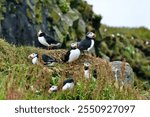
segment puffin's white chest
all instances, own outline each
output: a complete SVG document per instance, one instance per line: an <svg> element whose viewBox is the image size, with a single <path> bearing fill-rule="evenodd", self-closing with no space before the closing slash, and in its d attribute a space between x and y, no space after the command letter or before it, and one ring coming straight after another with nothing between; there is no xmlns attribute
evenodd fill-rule
<svg viewBox="0 0 150 117"><path fill-rule="evenodd" d="M70 62L74 61L78 59L80 55L80 50L78 49L74 49L76 50L71 50L70 53L68 62Z"/></svg>
<svg viewBox="0 0 150 117"><path fill-rule="evenodd" d="M62 90L73 89L74 85L74 83L66 83L62 88Z"/></svg>
<svg viewBox="0 0 150 117"><path fill-rule="evenodd" d="M93 39L92 38L91 43L90 47L86 50L90 51L92 48L93 50L94 44L95 43Z"/></svg>
<svg viewBox="0 0 150 117"><path fill-rule="evenodd" d="M91 78L90 77L89 70L84 70L84 77L87 79Z"/></svg>
<svg viewBox="0 0 150 117"><path fill-rule="evenodd" d="M32 59L32 63L35 64L37 63L38 59L37 57L36 57Z"/></svg>
<svg viewBox="0 0 150 117"><path fill-rule="evenodd" d="M50 46L46 41L44 37L38 37L39 42L43 45L46 46Z"/></svg>

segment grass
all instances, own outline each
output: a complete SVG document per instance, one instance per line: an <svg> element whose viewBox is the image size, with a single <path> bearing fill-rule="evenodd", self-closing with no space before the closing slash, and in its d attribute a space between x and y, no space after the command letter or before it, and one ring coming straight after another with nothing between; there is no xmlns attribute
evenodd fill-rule
<svg viewBox="0 0 150 117"><path fill-rule="evenodd" d="M131 36L144 40L150 40L150 30L145 27L134 28L124 27L112 27L102 24L101 29L100 29L103 36L106 32L104 34L104 30L106 27L107 31L107 34L115 34L119 33L125 35L127 36L125 37L131 38Z"/></svg>
<svg viewBox="0 0 150 117"><path fill-rule="evenodd" d="M142 82L136 79L136 86L131 86L125 87L122 91L114 86L114 79L112 74L111 67L108 62L100 58L92 57L87 55L83 55L76 61L70 64L62 63L60 59L62 55L67 51L65 50L45 50L33 47L29 47L25 46L17 47L8 43L1 39L0 40L0 99L12 99L39 100L67 100L119 100L144 99L148 99L147 95L145 96L146 92L144 92ZM32 65L30 60L27 59L27 56L34 52L41 54L43 53L51 55L57 58L59 62L53 67L48 67L41 65ZM73 90L69 91L63 91L59 90L58 92L49 94L48 91L50 85L57 85L61 87L63 80L69 76L73 76L72 77L75 81L75 86ZM86 80L83 76L83 65L84 61L89 61L93 64L91 70L96 67L97 71L97 78L96 82L92 80Z"/></svg>

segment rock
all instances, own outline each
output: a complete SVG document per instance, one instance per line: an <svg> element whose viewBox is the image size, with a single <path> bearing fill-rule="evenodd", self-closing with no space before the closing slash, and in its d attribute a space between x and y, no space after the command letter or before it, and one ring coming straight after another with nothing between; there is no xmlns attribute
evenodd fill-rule
<svg viewBox="0 0 150 117"><path fill-rule="evenodd" d="M79 38L84 38L82 37L86 35L84 35L86 32L85 28L86 30L86 25L83 19L79 19L77 29L78 30L78 34L77 34Z"/></svg>
<svg viewBox="0 0 150 117"><path fill-rule="evenodd" d="M52 7L50 12L50 16L53 18L53 23L56 24L58 24L61 18L62 14L59 8L55 5L53 6Z"/></svg>
<svg viewBox="0 0 150 117"><path fill-rule="evenodd" d="M70 26L71 28L73 26L73 22L74 22L79 19L79 17L76 13L75 10L71 10L73 9L69 10L66 14L61 17L61 22L59 24L59 30L64 33L68 31Z"/></svg>
<svg viewBox="0 0 150 117"><path fill-rule="evenodd" d="M1 6L0 11L0 36L4 38L7 42L12 43L16 45L33 45L37 47L41 47L37 42L37 33L40 29L42 30L55 39L61 42L65 42L66 44L67 45L76 38L78 38L78 36L81 40L85 34L86 28L89 21L87 20L91 18L93 11L92 13L92 8L86 3L82 1L74 1L78 3L76 7L71 5L73 1L63 0L59 1L53 0L46 0L48 1L40 0L20 0L8 1L1 0L0 2ZM85 11L77 8L89 8L90 12L90 16L88 12L81 13ZM70 37L70 40L65 39L65 38L68 33ZM83 15L84 14L87 13L87 15L86 16L85 14L83 19Z"/></svg>
<svg viewBox="0 0 150 117"><path fill-rule="evenodd" d="M58 28L58 27L55 26L53 27L56 33L56 40L60 40L58 41L63 42L63 39L64 37Z"/></svg>
<svg viewBox="0 0 150 117"><path fill-rule="evenodd" d="M134 74L133 70L130 65L129 63L125 62L125 63L121 61L114 61L110 62L110 63L112 67L112 70L114 74L114 77L116 81L122 81L120 82L124 85L130 84L133 84L133 80ZM123 74L120 72L123 71L124 71ZM123 77L120 76L122 75Z"/></svg>
<svg viewBox="0 0 150 117"><path fill-rule="evenodd" d="M66 16L70 19L70 24L69 22L70 26L72 26L74 21L78 20L80 16L80 13L75 9L71 9L67 12Z"/></svg>

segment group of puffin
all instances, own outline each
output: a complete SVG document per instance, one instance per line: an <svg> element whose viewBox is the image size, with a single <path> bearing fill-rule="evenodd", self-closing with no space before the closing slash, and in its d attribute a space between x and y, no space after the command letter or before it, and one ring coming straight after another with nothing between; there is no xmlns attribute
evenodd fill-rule
<svg viewBox="0 0 150 117"><path fill-rule="evenodd" d="M85 39L79 42L76 42L72 43L70 49L63 55L62 60L65 63L70 63L76 60L80 57L81 53L86 51L90 53L90 52L94 47L96 35L92 32L87 32L86 37ZM37 35L39 43L45 46L49 49L53 48L54 47L58 47L58 49L61 45L61 43L55 40L49 36L45 33L40 30ZM54 57L44 54L41 55L42 62L44 65L48 65L52 66L57 61ZM74 86L74 80L71 78L67 78L69 79L65 79L63 83L62 90L72 89ZM87 79L91 78L90 77L89 66L90 68L90 62L86 62L88 61L84 62L84 77ZM29 59L32 59L32 64L38 64L39 62L39 55L37 53L33 53L28 56ZM58 90L58 86L51 86L49 90L49 92L54 92ZM96 69L94 69L93 72L92 76L96 79Z"/></svg>

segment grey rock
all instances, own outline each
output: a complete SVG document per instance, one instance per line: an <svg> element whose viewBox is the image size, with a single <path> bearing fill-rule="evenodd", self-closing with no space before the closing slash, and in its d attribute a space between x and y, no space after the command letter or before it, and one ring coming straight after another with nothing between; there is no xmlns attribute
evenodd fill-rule
<svg viewBox="0 0 150 117"><path fill-rule="evenodd" d="M79 19L78 26L78 31L81 33L85 34L86 29L85 31L86 28L86 25L83 19Z"/></svg>
<svg viewBox="0 0 150 117"><path fill-rule="evenodd" d="M69 26L73 26L73 22L79 19L79 16L76 10L77 9L70 9L65 16L69 18L68 19Z"/></svg>
<svg viewBox="0 0 150 117"><path fill-rule="evenodd" d="M122 75L122 77L120 77L120 75L122 71L121 70L124 63L121 61L114 61L110 62L110 63L112 67L112 69L114 76L115 80L118 81L122 81L120 82L124 85L131 84L133 84L134 79L132 78L134 78L134 74L133 70L130 65L129 63L125 62L125 67L124 69L123 67L124 71Z"/></svg>

